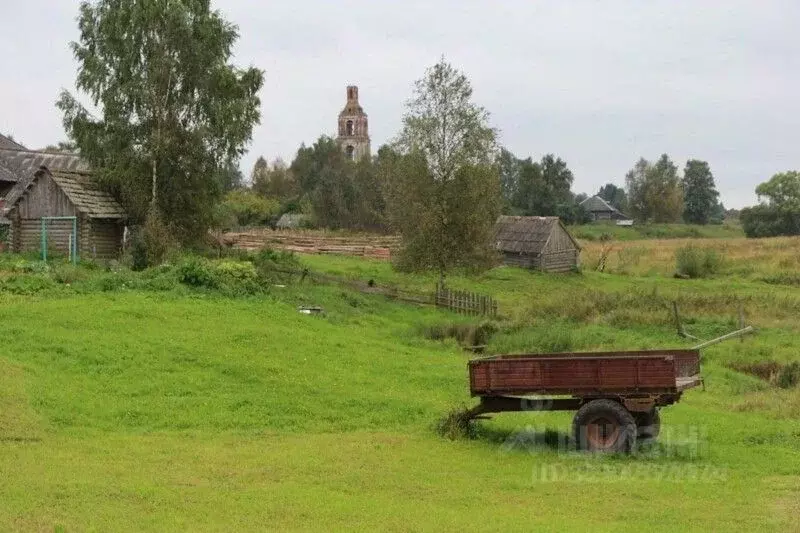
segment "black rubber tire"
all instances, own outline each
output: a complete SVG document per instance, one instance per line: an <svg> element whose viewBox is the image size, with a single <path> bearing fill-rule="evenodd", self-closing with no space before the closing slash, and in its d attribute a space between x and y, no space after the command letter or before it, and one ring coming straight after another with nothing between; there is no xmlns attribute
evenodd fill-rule
<svg viewBox="0 0 800 533"><path fill-rule="evenodd" d="M661 424L659 411L657 407L648 412L638 412L633 414L637 425L637 437L640 442L647 442L654 441L659 436Z"/></svg>
<svg viewBox="0 0 800 533"><path fill-rule="evenodd" d="M579 409L573 420L573 435L578 449L596 453L627 453L633 450L636 444L637 430L636 422L632 414L622 405L616 401L608 399L598 399L587 402Z"/></svg>

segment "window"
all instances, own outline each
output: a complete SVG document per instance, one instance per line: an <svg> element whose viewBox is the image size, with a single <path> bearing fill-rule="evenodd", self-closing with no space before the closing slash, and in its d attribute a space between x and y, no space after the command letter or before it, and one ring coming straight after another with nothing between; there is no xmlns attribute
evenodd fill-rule
<svg viewBox="0 0 800 533"><path fill-rule="evenodd" d="M353 160L354 158L354 148L352 145L348 145L345 150L346 155L349 160Z"/></svg>
<svg viewBox="0 0 800 533"><path fill-rule="evenodd" d="M354 124L352 120L348 120L346 123L346 136L350 136L354 135Z"/></svg>

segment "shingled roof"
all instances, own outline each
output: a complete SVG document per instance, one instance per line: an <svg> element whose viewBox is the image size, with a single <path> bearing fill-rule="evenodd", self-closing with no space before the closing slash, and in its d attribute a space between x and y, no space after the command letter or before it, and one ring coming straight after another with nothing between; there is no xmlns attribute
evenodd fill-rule
<svg viewBox="0 0 800 533"><path fill-rule="evenodd" d="M88 172L75 172L60 170L51 171L47 168L41 168L38 172L18 182L6 197L7 209L11 209L44 172L48 173L69 199L77 210L90 218L107 219L123 219L127 216L121 205L108 193L100 188Z"/></svg>
<svg viewBox="0 0 800 533"><path fill-rule="evenodd" d="M7 136L0 134L0 148L4 148L16 150L23 150L27 149L24 146Z"/></svg>
<svg viewBox="0 0 800 533"><path fill-rule="evenodd" d="M495 231L496 250L503 252L533 255L539 255L546 245L554 227L561 224L559 217L511 216L500 216L496 222ZM576 247L580 248L577 242L572 239Z"/></svg>
<svg viewBox="0 0 800 533"><path fill-rule="evenodd" d="M619 216L627 218L626 216L617 209L610 205L606 200L599 196L595 195L585 200L580 204L588 213L607 212L619 215Z"/></svg>
<svg viewBox="0 0 800 533"><path fill-rule="evenodd" d="M62 170L76 172L88 172L90 168L88 163L75 154L70 154L27 150L4 148L0 144L0 160L8 170L16 174L16 181L34 174L40 167L46 167L51 170Z"/></svg>

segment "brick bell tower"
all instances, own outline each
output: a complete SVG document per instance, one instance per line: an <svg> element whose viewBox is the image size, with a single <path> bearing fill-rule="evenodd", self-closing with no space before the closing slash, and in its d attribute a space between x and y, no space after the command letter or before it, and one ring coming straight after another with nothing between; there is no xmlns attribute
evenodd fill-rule
<svg viewBox="0 0 800 533"><path fill-rule="evenodd" d="M338 119L338 133L337 142L348 159L356 161L370 156L370 139L368 133L368 120L367 115L359 103L357 86L347 86L347 102Z"/></svg>

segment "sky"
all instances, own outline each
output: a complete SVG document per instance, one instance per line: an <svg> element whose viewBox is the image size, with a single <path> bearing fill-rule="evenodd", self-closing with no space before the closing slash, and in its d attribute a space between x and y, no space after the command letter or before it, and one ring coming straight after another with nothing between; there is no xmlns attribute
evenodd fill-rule
<svg viewBox="0 0 800 533"><path fill-rule="evenodd" d="M594 193L607 182L624 185L624 176L641 156L653 161L665 152L682 168L690 157L709 161L726 208L755 204L754 187L778 172L800 168L800 39L795 26L800 17L798 0L568 0L403 0L303 0L266 2L227 0L211 3L240 28L233 62L240 66L255 65L265 71L261 121L240 167L247 176L258 155L291 161L301 143L311 144L322 134L334 135L347 84L359 85L361 104L369 115L373 151L397 135L414 82L442 56L470 77L476 102L491 112L490 123L500 131L500 143L521 158L553 153L565 160L575 175L574 192ZM53 105L61 89L73 91L77 66L67 44L77 38L78 0L0 0L0 130L32 149L65 140L60 113Z"/></svg>

